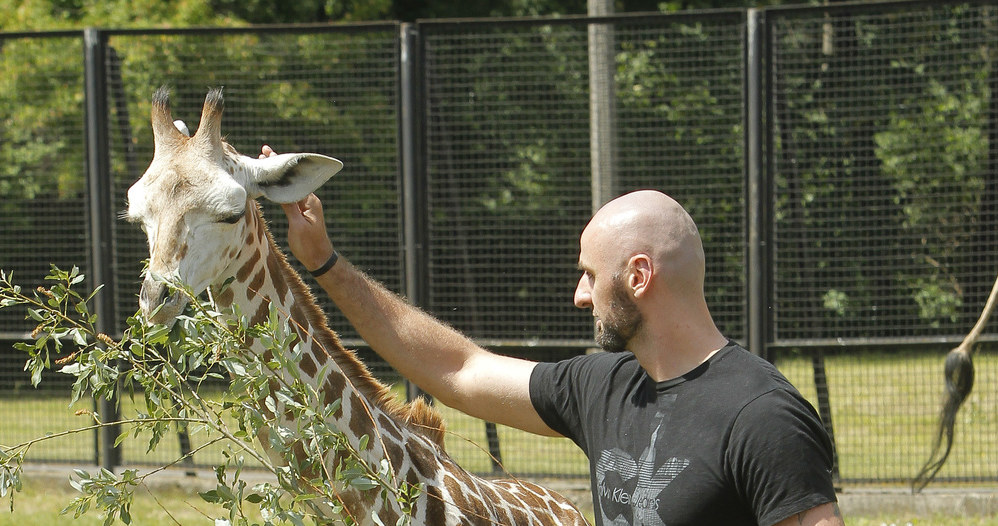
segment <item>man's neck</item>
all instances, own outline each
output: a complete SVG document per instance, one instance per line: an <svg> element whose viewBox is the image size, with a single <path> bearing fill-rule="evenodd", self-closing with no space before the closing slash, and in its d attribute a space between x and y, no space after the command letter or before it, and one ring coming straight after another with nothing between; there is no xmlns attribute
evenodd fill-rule
<svg viewBox="0 0 998 526"><path fill-rule="evenodd" d="M691 371L707 361L730 342L718 331L713 334L704 337L686 341L678 339L656 339L652 345L643 346L639 345L634 346L634 353L641 365L654 381L661 382L677 378Z"/></svg>

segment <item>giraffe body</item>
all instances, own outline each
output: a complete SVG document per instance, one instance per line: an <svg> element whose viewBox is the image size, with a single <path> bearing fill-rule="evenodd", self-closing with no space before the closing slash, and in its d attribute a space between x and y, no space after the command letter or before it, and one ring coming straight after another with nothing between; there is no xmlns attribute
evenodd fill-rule
<svg viewBox="0 0 998 526"><path fill-rule="evenodd" d="M249 317L251 325L266 321L272 305L290 317L290 326L297 331L303 352L299 370L324 395L326 404L339 400L341 404L329 423L341 432L369 465L388 463L392 480L422 487L412 509L412 525L587 525L580 512L566 498L537 485L514 480L492 481L475 476L460 467L444 452L442 421L425 403L402 404L393 398L386 387L374 378L354 353L343 348L308 289L272 239L255 199L261 196L285 203L303 199L342 167L338 160L315 154L283 154L262 160L241 156L220 137L222 99L220 91L211 91L206 99L199 130L190 138L173 123L165 89L154 95L152 117L157 152L147 172L129 190L128 220L141 223L150 243L150 266L140 294L140 307L151 321L168 324L184 307L182 296L170 294L164 281L182 281L197 293L212 287L220 304L238 306L237 311ZM399 503L387 492L340 487L336 489L348 517L357 524L394 525L404 515ZM279 406L272 419L293 429L293 424ZM336 455L329 453L322 459L329 473L335 472ZM260 342L250 341L251 352L268 353ZM266 451L269 442L264 435L260 441Z"/></svg>

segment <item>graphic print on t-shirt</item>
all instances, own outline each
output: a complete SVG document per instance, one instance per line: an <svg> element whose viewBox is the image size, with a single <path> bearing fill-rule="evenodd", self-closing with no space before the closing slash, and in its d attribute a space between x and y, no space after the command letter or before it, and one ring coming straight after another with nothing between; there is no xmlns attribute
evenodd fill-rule
<svg viewBox="0 0 998 526"><path fill-rule="evenodd" d="M617 448L605 450L601 453L596 465L596 476L599 510L604 525L623 526L666 526L658 512L661 503L660 493L691 464L689 460L672 457L659 465L656 460L656 441L666 416L659 411L653 421L655 426L650 438L650 443L636 461L627 452Z"/></svg>

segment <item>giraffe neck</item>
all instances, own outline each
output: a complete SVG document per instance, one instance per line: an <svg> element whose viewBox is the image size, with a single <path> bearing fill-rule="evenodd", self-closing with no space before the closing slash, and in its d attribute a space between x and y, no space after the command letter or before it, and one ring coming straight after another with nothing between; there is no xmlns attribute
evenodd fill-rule
<svg viewBox="0 0 998 526"><path fill-rule="evenodd" d="M340 399L340 408L328 423L344 434L348 442L368 465L378 467L387 461L394 486L404 483L422 488L411 512L413 525L455 526L459 524L490 525L582 526L588 523L568 499L538 486L518 481L491 481L479 478L462 469L443 451L443 429L441 417L421 401L406 405L397 402L386 387L377 381L353 353L344 349L335 333L328 328L325 317L307 288L274 242L263 220L256 202L251 200L240 231L245 240L239 254L227 254L233 261L229 275L236 277L229 287L215 296L223 306L237 304L252 326L268 321L271 303L291 320L290 324L298 333L303 353L299 364L301 373L314 381L320 369L328 370L322 385L313 384L323 395L325 405ZM347 513L356 525L394 524L405 514L396 498L388 492L341 487L336 491ZM328 473L335 473L338 456L327 452L322 460ZM250 342L251 351L268 353L259 342ZM260 443L266 450L270 442L262 435ZM305 457L303 448L295 452Z"/></svg>
<svg viewBox="0 0 998 526"><path fill-rule="evenodd" d="M250 201L240 231L244 242L239 254L235 254L228 274L236 278L216 297L223 306L238 305L240 312L249 319L249 326L266 323L273 305L281 315L289 318L289 327L298 333L302 354L298 364L300 373L322 394L324 405L340 400L340 409L334 413L330 423L340 432L368 465L378 467L385 458L397 473L401 468L397 463L403 462L405 443L414 440L427 443L427 450L435 449L428 444L442 445L442 423L436 414L421 404L414 406L404 405L397 401L388 388L376 380L353 352L345 349L334 332L329 327L313 296L273 240L255 201ZM259 341L250 340L250 350L266 357L269 352ZM338 458L328 454L327 468L332 470ZM323 368L327 371L319 386L317 377ZM268 449L268 440L261 440L264 448Z"/></svg>

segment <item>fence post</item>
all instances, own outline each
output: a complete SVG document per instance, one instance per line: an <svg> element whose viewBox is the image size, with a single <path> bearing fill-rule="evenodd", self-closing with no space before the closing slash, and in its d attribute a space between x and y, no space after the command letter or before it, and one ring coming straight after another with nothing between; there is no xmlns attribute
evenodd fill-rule
<svg viewBox="0 0 998 526"><path fill-rule="evenodd" d="M115 215L113 208L113 187L110 174L106 72L106 44L103 34L96 28L86 28L84 32L84 76L85 98L86 173L88 184L89 204L89 270L90 284L105 286L94 299L94 312L98 317L95 329L106 334L113 334L115 325L115 294L113 265L112 222ZM118 425L100 427L97 432L96 463L105 469L112 470L121 463L120 449L113 446L120 430ZM119 421L115 400L102 399L95 401L101 421L106 423Z"/></svg>
<svg viewBox="0 0 998 526"><path fill-rule="evenodd" d="M404 277L404 290L409 302L424 308L427 303L428 272L426 247L428 231L428 217L426 188L427 184L423 152L424 148L422 129L424 106L421 70L421 42L418 27L409 23L402 23L400 27L399 118L399 141L401 148L401 194L403 215ZM430 402L430 397L406 378L407 399L411 401L420 396Z"/></svg>
<svg viewBox="0 0 998 526"><path fill-rule="evenodd" d="M768 358L766 349L771 337L769 326L770 315L769 294L771 277L769 252L770 228L769 218L771 193L764 165L764 142L763 84L765 80L763 58L765 47L764 26L764 12L753 8L746 11L745 77L745 145L747 232L746 265L747 301L747 336L749 349L756 354Z"/></svg>
<svg viewBox="0 0 998 526"><path fill-rule="evenodd" d="M590 118L590 140L592 203L592 211L594 212L616 195L616 128L615 81L614 26L609 23L589 23L588 28L588 39ZM588 16L606 16L612 14L613 6L612 1L602 0L587 0Z"/></svg>
<svg viewBox="0 0 998 526"><path fill-rule="evenodd" d="M422 74L424 63L422 38L417 24L402 23L401 27L400 90L400 126L402 154L402 184L404 224L403 229L405 252L405 291L410 301L418 306L425 307L429 302L428 242L429 218L424 134L426 105ZM493 472L500 472L502 459L501 450L496 424L485 421L485 429ZM413 400L419 396L432 403L430 396L406 379L407 400Z"/></svg>

